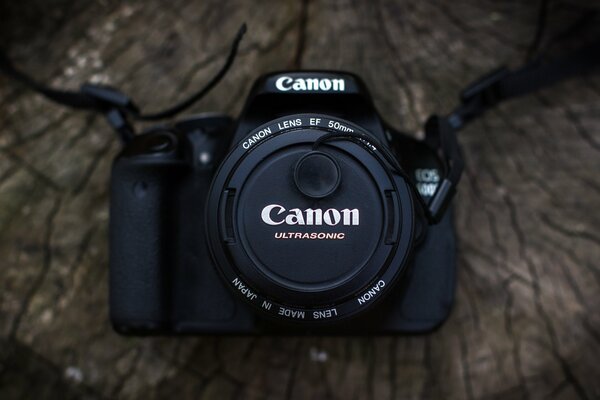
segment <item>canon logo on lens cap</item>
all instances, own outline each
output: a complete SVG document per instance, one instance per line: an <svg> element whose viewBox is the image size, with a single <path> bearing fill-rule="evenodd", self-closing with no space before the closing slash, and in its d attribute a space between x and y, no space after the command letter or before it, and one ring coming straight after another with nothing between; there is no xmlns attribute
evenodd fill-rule
<svg viewBox="0 0 600 400"><path fill-rule="evenodd" d="M261 213L261 218L266 224L275 226L283 224L292 225L321 225L325 224L331 226L341 224L345 226L359 226L359 209L347 209L339 210L332 208L325 210L308 208L304 210L297 208L293 208L289 210L282 206L277 204L271 204L264 207Z"/></svg>

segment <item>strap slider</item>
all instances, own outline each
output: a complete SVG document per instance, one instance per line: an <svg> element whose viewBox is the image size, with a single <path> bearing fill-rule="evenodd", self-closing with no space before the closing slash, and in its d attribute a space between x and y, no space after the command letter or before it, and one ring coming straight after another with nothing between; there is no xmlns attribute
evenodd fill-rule
<svg viewBox="0 0 600 400"><path fill-rule="evenodd" d="M114 88L109 86L86 83L82 85L80 89L82 93L92 98L98 102L100 106L109 110L112 109L118 109L135 115L139 114L139 109L127 95Z"/></svg>

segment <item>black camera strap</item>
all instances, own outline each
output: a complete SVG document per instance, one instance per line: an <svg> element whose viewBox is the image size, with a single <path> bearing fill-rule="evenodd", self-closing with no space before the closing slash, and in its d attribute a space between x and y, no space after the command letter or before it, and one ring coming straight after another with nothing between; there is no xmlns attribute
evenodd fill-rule
<svg viewBox="0 0 600 400"><path fill-rule="evenodd" d="M600 66L600 40L599 40L570 53L545 62L541 58L528 63L519 69L512 71L505 67L498 68L484 75L470 84L462 91L460 96L461 104L452 112L448 118L453 128L458 129L500 102L531 93L538 90L552 85L565 79L590 72Z"/></svg>
<svg viewBox="0 0 600 400"><path fill-rule="evenodd" d="M213 88L217 85L226 74L236 58L239 45L246 31L246 24L243 24L238 31L232 43L231 48L225 62L217 74L198 91L170 108L157 112L143 114L130 97L118 90L109 86L86 83L82 85L79 91L58 90L42 84L32 78L15 67L4 51L0 50L0 72L17 81L39 94L56 103L72 108L99 112L105 114L109 123L118 134L124 142L129 142L135 133L128 121L128 117L141 121L153 121L171 118L188 108L201 99Z"/></svg>
<svg viewBox="0 0 600 400"><path fill-rule="evenodd" d="M457 140L457 132L467 124L501 102L545 88L565 79L590 72L600 67L600 40L573 52L548 61L535 60L514 71L504 67L496 69L469 84L460 94L461 103L449 115L442 117L436 115L430 116L425 125L426 142L435 150L441 154L446 168L446 174L429 203L428 207L429 221L434 223L440 220L451 201L464 168L464 162Z"/></svg>

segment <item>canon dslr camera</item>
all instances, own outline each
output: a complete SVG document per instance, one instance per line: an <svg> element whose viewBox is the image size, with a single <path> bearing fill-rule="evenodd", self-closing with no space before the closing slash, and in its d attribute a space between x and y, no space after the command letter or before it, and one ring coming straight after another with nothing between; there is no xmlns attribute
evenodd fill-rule
<svg viewBox="0 0 600 400"><path fill-rule="evenodd" d="M465 165L457 140L457 132L497 104L545 88L567 78L595 71L600 67L600 43L593 42L558 58L536 57L518 69L497 68L470 83L460 94L460 103L448 115L428 117L422 141L393 129L381 120L362 81L353 74L328 71L279 72L263 76L255 84L238 121L223 115L200 115L168 125L156 126L138 134L132 122L159 121L173 118L204 97L224 77L234 61L247 25L241 24L221 69L200 89L166 109L144 113L128 95L111 86L86 83L77 90L66 90L47 86L17 68L0 48L0 72L56 104L102 114L124 145L112 168L110 226L110 317L116 331L126 334L376 334L430 331L447 319L454 297L456 244L450 205Z"/></svg>
<svg viewBox="0 0 600 400"><path fill-rule="evenodd" d="M117 332L137 334L220 333L244 334L267 333L321 333L342 334L420 332L433 329L447 318L453 299L455 280L455 236L449 213L444 213L454 189L449 153L458 152L455 142L437 133L420 141L390 129L378 115L362 82L353 74L333 72L285 72L266 75L256 82L238 121L220 115L202 115L167 126L153 128L133 138L115 160L111 184L110 247L110 317Z"/></svg>

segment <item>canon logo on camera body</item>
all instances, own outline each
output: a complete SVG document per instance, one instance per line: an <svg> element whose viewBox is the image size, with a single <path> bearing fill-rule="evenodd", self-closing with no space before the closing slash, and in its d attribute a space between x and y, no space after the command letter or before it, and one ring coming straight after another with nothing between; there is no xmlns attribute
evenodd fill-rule
<svg viewBox="0 0 600 400"><path fill-rule="evenodd" d="M341 92L345 91L345 80L341 78L330 79L326 78L294 78L287 76L280 76L275 83L275 87L280 91L321 91L325 92L332 91L337 91Z"/></svg>
<svg viewBox="0 0 600 400"><path fill-rule="evenodd" d="M331 226L341 224L345 226L359 226L359 209L347 209L339 210L332 208L325 210L308 208L304 210L297 208L293 208L289 210L282 206L277 204L271 204L264 207L261 213L261 218L266 224L274 226L283 224L292 225L321 225L325 224Z"/></svg>

